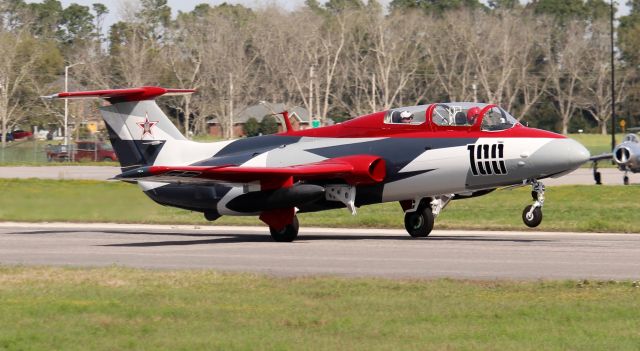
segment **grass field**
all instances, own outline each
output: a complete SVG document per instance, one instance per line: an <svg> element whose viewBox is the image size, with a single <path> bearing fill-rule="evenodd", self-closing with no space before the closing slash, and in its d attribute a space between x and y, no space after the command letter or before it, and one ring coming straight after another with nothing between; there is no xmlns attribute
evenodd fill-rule
<svg viewBox="0 0 640 351"><path fill-rule="evenodd" d="M581 143L590 151L592 155L597 155L608 152L611 152L611 135L593 134L570 134L567 136ZM621 143L625 134L616 134L616 143Z"/></svg>
<svg viewBox="0 0 640 351"><path fill-rule="evenodd" d="M149 199L134 185L118 182L0 179L0 221L28 221L33 222L50 221L190 224L209 224L201 214L158 205ZM561 231L614 232L638 232L640 227L640 186L562 186L547 188L543 223L536 230ZM436 220L436 229L454 228L459 229L510 229L525 230L521 217L522 209L531 202L530 189L526 187L522 189L497 191L482 197L452 202ZM403 214L397 202L361 207L357 216L351 216L346 209L341 209L300 215L300 224L306 226L403 228ZM227 225L263 225L256 217L223 217L214 224Z"/></svg>
<svg viewBox="0 0 640 351"><path fill-rule="evenodd" d="M480 282L445 280L421 281L396 281L379 279L303 278L275 278L246 274L223 274L210 271L151 271L117 268L87 269L0 267L0 349L7 350L264 350L481 350L636 350L640 344L640 290L635 282Z"/></svg>

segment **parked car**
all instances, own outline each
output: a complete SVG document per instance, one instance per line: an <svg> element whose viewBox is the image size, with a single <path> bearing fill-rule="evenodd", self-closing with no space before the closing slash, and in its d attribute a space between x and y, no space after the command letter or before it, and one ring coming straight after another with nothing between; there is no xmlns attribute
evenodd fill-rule
<svg viewBox="0 0 640 351"><path fill-rule="evenodd" d="M13 133L7 132L6 135L6 141L9 142L13 141L14 139L13 135L11 134Z"/></svg>
<svg viewBox="0 0 640 351"><path fill-rule="evenodd" d="M46 149L47 159L50 161L66 161L70 160L77 161L117 161L117 157L113 149L110 144L103 141L78 141L73 145L66 146L64 145L48 145Z"/></svg>
<svg viewBox="0 0 640 351"><path fill-rule="evenodd" d="M29 131L19 130L15 130L10 134L12 135L14 140L18 140L32 137L33 135L33 133Z"/></svg>

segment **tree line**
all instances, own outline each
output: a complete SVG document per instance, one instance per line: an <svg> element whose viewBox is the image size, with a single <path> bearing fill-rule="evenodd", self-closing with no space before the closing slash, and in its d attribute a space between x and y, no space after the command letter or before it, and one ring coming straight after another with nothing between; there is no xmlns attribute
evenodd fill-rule
<svg viewBox="0 0 640 351"><path fill-rule="evenodd" d="M186 135L207 133L207 121L215 117L230 137L233 114L262 100L302 106L324 123L328 117L337 121L398 106L450 101L496 102L527 124L566 133L581 129L606 133L611 113L611 82L609 4L603 0L534 0L523 6L518 0L492 0L485 5L477 0L393 0L387 9L374 0L330 0L326 3L310 0L292 12L274 5L252 9L239 5L198 5L191 11L172 15L166 0L138 0L125 6L120 21L104 29L104 17L113 10L98 2L90 7L73 4L64 8L58 0L28 3L23 0L6 0L0 3L0 112L3 146L6 132L18 126L62 123L62 105L38 98L60 90L65 65L80 63L71 69L73 81L83 89L102 89L151 85L199 89L193 96L167 98L160 101ZM640 80L637 73L640 56L640 0L629 1L630 15L618 19L616 43L616 102L620 116L632 125L638 116Z"/></svg>

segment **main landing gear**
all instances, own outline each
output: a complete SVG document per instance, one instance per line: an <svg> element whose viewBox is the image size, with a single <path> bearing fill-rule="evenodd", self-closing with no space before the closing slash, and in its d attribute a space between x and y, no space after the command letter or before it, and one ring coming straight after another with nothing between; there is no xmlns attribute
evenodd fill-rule
<svg viewBox="0 0 640 351"><path fill-rule="evenodd" d="M531 182L532 189L531 194L534 201L533 205L527 205L523 211L522 217L524 224L531 228L536 227L540 224L543 218L542 208L544 203L544 195L545 189L544 184L536 180L532 180Z"/></svg>
<svg viewBox="0 0 640 351"><path fill-rule="evenodd" d="M400 203L405 211L404 223L406 231L413 237L427 237L433 229L435 219L438 215L446 206L453 197L455 195L444 195L431 198L416 199L412 201L401 201Z"/></svg>
<svg viewBox="0 0 640 351"><path fill-rule="evenodd" d="M299 223L296 214L295 208L286 208L284 209L278 209L263 211L260 215L259 219L261 220L269 226L271 237L277 242L293 242L297 237L299 229Z"/></svg>
<svg viewBox="0 0 640 351"><path fill-rule="evenodd" d="M297 217L298 216L294 216L291 224L288 224L283 227L279 229L273 226L269 226L271 237L277 242L291 242L296 239L299 229L299 223Z"/></svg>

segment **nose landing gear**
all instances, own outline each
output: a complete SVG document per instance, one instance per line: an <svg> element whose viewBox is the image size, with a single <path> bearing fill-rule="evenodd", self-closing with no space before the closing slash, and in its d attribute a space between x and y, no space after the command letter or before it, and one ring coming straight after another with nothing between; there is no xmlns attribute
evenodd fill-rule
<svg viewBox="0 0 640 351"><path fill-rule="evenodd" d="M522 213L522 217L524 224L531 228L536 227L540 224L543 218L542 208L544 203L544 195L545 189L544 184L536 180L531 180L532 190L531 194L534 201L533 205L526 206Z"/></svg>

